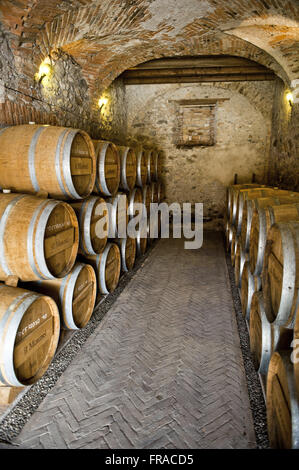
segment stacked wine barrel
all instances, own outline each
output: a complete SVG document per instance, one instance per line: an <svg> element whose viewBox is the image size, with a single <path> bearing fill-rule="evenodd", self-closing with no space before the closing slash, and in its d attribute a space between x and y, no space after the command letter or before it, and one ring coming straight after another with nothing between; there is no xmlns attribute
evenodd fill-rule
<svg viewBox="0 0 299 470"><path fill-rule="evenodd" d="M152 151L136 151L128 147L119 147L108 141L93 141L87 133L81 130L55 126L28 124L0 129L0 317L3 327L0 339L0 387L21 387L34 383L45 373L55 354L59 341L65 332L84 328L90 320L97 300L114 291L117 286L122 272L126 272L133 268L137 251L144 254L147 238L136 240L126 235L127 224L134 215L134 204L163 189L152 189L157 182L159 167L157 154ZM121 215L125 215L125 233L121 232Z"/></svg>
<svg viewBox="0 0 299 470"><path fill-rule="evenodd" d="M261 378L265 391L268 430L270 445L274 448L299 448L299 193L263 186L248 184L228 187L227 197L226 246L231 255L231 260L234 267L236 284L239 289L243 314L249 330L251 352L254 365Z"/></svg>

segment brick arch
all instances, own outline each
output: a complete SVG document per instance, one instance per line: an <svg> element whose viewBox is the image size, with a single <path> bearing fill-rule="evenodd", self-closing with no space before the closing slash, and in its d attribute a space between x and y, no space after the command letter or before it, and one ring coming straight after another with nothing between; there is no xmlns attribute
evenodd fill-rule
<svg viewBox="0 0 299 470"><path fill-rule="evenodd" d="M298 43L295 36L283 35L280 27L273 28L269 22L275 16L283 19L283 27L288 27L290 20L299 17L299 7L291 0L274 0L256 1L232 0L225 7L222 0L205 0L200 7L196 0L186 0L181 7L176 0L158 0L149 2L145 0L71 0L64 2L60 0L24 0L18 3L13 0L6 0L0 3L0 17L9 34L11 46L18 59L15 66L28 77L33 77L40 62L54 49L60 48L74 57L80 66L93 91L107 86L126 68L153 58L194 53L199 54L225 53L250 58L270 67L287 83L299 77L298 63L294 59L298 53ZM253 45L255 34L266 29L275 41L275 47L270 47L264 36ZM257 28L254 35L241 34L238 29L248 24Z"/></svg>

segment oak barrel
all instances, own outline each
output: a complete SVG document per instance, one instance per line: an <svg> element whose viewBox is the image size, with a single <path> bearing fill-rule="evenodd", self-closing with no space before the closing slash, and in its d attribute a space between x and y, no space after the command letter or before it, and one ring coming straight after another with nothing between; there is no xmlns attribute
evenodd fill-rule
<svg viewBox="0 0 299 470"><path fill-rule="evenodd" d="M239 237L236 243L235 258L234 268L235 278L235 283L237 287L241 287L241 279L244 266L245 262L248 261L248 253L247 253L242 249L241 242L240 238Z"/></svg>
<svg viewBox="0 0 299 470"><path fill-rule="evenodd" d="M146 184L147 180L147 154L145 149L141 148L141 149L135 151L136 155L137 172L136 177L136 186L140 187L141 188Z"/></svg>
<svg viewBox="0 0 299 470"><path fill-rule="evenodd" d="M231 262L233 267L235 263L235 257L237 245L237 238L236 229L233 225L231 232Z"/></svg>
<svg viewBox="0 0 299 470"><path fill-rule="evenodd" d="M136 239L134 238L128 237L126 238L120 239L116 239L115 241L119 247L121 256L121 262L122 270L123 272L127 272L133 269L135 263L136 255Z"/></svg>
<svg viewBox="0 0 299 470"><path fill-rule="evenodd" d="M140 231L138 231L136 239L136 250L137 256L141 256L141 255L145 254L148 244L148 239L147 235L146 237L142 236L145 235Z"/></svg>
<svg viewBox="0 0 299 470"><path fill-rule="evenodd" d="M299 222L283 222L272 225L268 232L262 274L262 285L265 307L267 316L270 321L293 329L296 314L298 299L299 273Z"/></svg>
<svg viewBox="0 0 299 470"><path fill-rule="evenodd" d="M65 277L61 279L45 281L37 281L27 284L31 290L47 295L53 298L57 304L59 308L61 320L61 328L69 330L76 330L84 328L89 321L92 315L96 299L97 287L97 281L93 267L87 264L77 262L70 273Z"/></svg>
<svg viewBox="0 0 299 470"><path fill-rule="evenodd" d="M11 287L1 284L0 287L0 320L1 324L0 335L0 384L15 387L26 386L35 383L46 371L55 353L59 339L60 329L60 323L58 307L52 298L45 296L19 288Z"/></svg>
<svg viewBox="0 0 299 470"><path fill-rule="evenodd" d="M252 297L250 312L250 348L255 369L262 375L266 375L267 373L272 351L272 327L267 318L264 307L262 292L259 291L254 293Z"/></svg>
<svg viewBox="0 0 299 470"><path fill-rule="evenodd" d="M152 200L152 193L150 185L145 185L142 190L142 201L146 209L147 213L147 217L149 217L150 213L150 207Z"/></svg>
<svg viewBox="0 0 299 470"><path fill-rule="evenodd" d="M289 194L278 195L267 197L257 198L245 200L243 210L241 229L241 240L242 246L245 251L249 251L252 220L252 218L255 210L269 206L281 205L294 203L295 202L299 202L299 193L287 193Z"/></svg>
<svg viewBox="0 0 299 470"><path fill-rule="evenodd" d="M23 281L30 281L42 279L51 279L63 277L72 269L78 252L79 236L78 221L75 213L71 206L64 202L47 199L43 199L28 195L20 194L0 194L0 279L4 280L10 275L14 275Z"/></svg>
<svg viewBox="0 0 299 470"><path fill-rule="evenodd" d="M232 229L233 227L227 219L226 223L225 230L226 248L228 252L231 250L232 234Z"/></svg>
<svg viewBox="0 0 299 470"><path fill-rule="evenodd" d="M128 197L123 193L117 193L114 197L106 199L107 206L109 219L108 239L121 238L126 238L127 234L127 227L129 219L128 210Z"/></svg>
<svg viewBox="0 0 299 470"><path fill-rule="evenodd" d="M280 190L277 188L255 188L242 190L239 193L237 209L236 218L236 223L235 223L238 235L241 233L243 210L246 200L257 199L255 198L271 197L288 194L288 191Z"/></svg>
<svg viewBox="0 0 299 470"><path fill-rule="evenodd" d="M287 221L299 221L299 204L289 204L270 206L256 209L253 214L251 226L250 241L250 263L252 272L256 274L260 274L262 270L268 229L275 223Z"/></svg>
<svg viewBox="0 0 299 470"><path fill-rule="evenodd" d="M158 181L157 186L158 201L159 203L163 201L164 201L165 197L165 186L163 182L162 181Z"/></svg>
<svg viewBox="0 0 299 470"><path fill-rule="evenodd" d="M117 147L111 141L95 140L93 142L95 148L96 160L96 177L94 189L94 192L106 197L113 196L116 194L119 188L120 180L120 156Z"/></svg>
<svg viewBox="0 0 299 470"><path fill-rule="evenodd" d="M116 288L118 284L120 276L121 268L121 256L119 248L117 244L108 242L103 252L95 256L86 256L85 258L86 262L93 266L96 273L97 279L98 289L101 294L108 294L113 292Z"/></svg>
<svg viewBox="0 0 299 470"><path fill-rule="evenodd" d="M10 189L15 192L29 193L33 194L40 191L47 192L52 198L61 199L81 199L90 195L94 187L96 174L96 159L93 144L88 134L82 130L48 125L29 125L12 126L1 130L0 135L0 187Z"/></svg>
<svg viewBox="0 0 299 470"><path fill-rule="evenodd" d="M236 214L237 213L238 197L240 190L245 189L251 188L261 187L261 185L247 183L249 184L240 184L232 185L227 188L227 217L230 223L233 225L235 224Z"/></svg>
<svg viewBox="0 0 299 470"><path fill-rule="evenodd" d="M271 448L292 449L299 449L299 402L295 384L293 365L291 361L291 350L281 350L273 353L269 364L267 379L267 392L266 396L267 406L267 423L269 440Z"/></svg>
<svg viewBox="0 0 299 470"><path fill-rule="evenodd" d="M134 149L130 147L124 146L118 146L119 154L120 154L121 170L120 189L123 189L125 191L131 191L134 187L136 182L137 174L137 168L136 155Z"/></svg>
<svg viewBox="0 0 299 470"><path fill-rule="evenodd" d="M261 290L261 280L259 276L255 276L251 273L250 268L249 262L246 261L243 267L241 281L241 289L240 294L242 310L243 315L249 322L250 316L250 311L251 307L252 297L254 293Z"/></svg>
<svg viewBox="0 0 299 470"><path fill-rule="evenodd" d="M139 188L135 188L129 193L128 198L128 211L129 219L131 219L137 216L138 216L139 212L138 209L138 205L142 204L143 202L142 190Z"/></svg>
<svg viewBox="0 0 299 470"><path fill-rule="evenodd" d="M153 181L150 185L151 199L151 203L158 203L158 186L157 182Z"/></svg>
<svg viewBox="0 0 299 470"><path fill-rule="evenodd" d="M150 175L151 181L158 181L160 176L160 163L159 165L160 157L159 153L157 150L153 150L151 153L150 170Z"/></svg>
<svg viewBox="0 0 299 470"><path fill-rule="evenodd" d="M101 253L104 249L107 241L109 219L107 206L105 200L99 197L91 196L83 201L79 201L71 204L76 213L78 219L80 231L79 248L79 252L83 254L89 254L93 255Z"/></svg>

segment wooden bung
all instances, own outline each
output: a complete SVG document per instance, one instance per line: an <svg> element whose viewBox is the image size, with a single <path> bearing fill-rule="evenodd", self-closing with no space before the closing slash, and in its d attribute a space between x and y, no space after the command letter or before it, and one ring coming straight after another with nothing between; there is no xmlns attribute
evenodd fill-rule
<svg viewBox="0 0 299 470"><path fill-rule="evenodd" d="M252 272L256 274L260 274L263 267L264 256L268 230L274 223L292 221L299 221L299 203L289 204L269 206L255 209L253 215L251 224L250 243L249 251L250 255L250 263Z"/></svg>
<svg viewBox="0 0 299 470"><path fill-rule="evenodd" d="M71 272L65 278L48 281L39 281L28 283L28 287L32 290L42 294L47 295L53 298L57 304L59 308L61 320L61 328L68 330L77 330L85 327L91 318L95 304L97 291L97 282L94 270L92 266L77 262Z"/></svg>
<svg viewBox="0 0 299 470"><path fill-rule="evenodd" d="M58 308L53 299L24 289L11 287L1 284L0 289L1 302L0 303L0 319L2 326L0 333L0 385L16 387L26 386L35 383L46 371L55 354L59 338L60 330L60 322Z"/></svg>
<svg viewBox="0 0 299 470"><path fill-rule="evenodd" d="M0 187L9 188L14 192L34 194L43 191L48 193L52 198L61 199L81 199L90 195L94 187L96 174L96 159L93 144L88 134L82 130L48 125L29 125L9 126L0 132Z"/></svg>
<svg viewBox="0 0 299 470"><path fill-rule="evenodd" d="M0 194L0 279L5 281L8 276L16 276L23 281L28 281L59 278L67 275L74 265L78 250L79 238L79 231L77 217L72 207L64 202L47 199L43 199L28 195L18 194Z"/></svg>
<svg viewBox="0 0 299 470"><path fill-rule="evenodd" d="M118 192L120 181L120 156L117 147L111 141L93 140L93 144L95 149L96 161L96 178L93 192L106 197L114 196Z"/></svg>
<svg viewBox="0 0 299 470"><path fill-rule="evenodd" d="M113 292L116 288L118 284L120 276L121 268L121 256L119 248L117 244L108 242L102 253L94 256L86 256L85 258L86 262L93 266L96 274L97 279L98 289L101 294L108 294Z"/></svg>
<svg viewBox="0 0 299 470"><path fill-rule="evenodd" d="M87 255L87 254L94 255L101 253L104 249L107 243L109 224L109 218L107 205L104 199L95 196L91 196L83 201L74 202L71 205L75 211L78 219L80 231L79 253Z"/></svg>

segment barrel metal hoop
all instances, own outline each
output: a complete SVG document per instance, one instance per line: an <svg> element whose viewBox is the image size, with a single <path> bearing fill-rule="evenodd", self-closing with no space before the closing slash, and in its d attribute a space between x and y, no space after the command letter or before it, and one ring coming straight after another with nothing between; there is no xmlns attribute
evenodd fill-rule
<svg viewBox="0 0 299 470"><path fill-rule="evenodd" d="M288 230L286 224L280 224L280 230L282 242L283 256L284 263L283 264L283 270L282 285L280 303L279 307L274 323L277 324L285 324L288 319L289 313L291 310L293 299L295 287L296 272L296 268L294 264L296 259L295 254L295 250L294 241L293 237Z"/></svg>
<svg viewBox="0 0 299 470"><path fill-rule="evenodd" d="M260 309L262 330L262 352L260 365L259 369L259 373L265 375L267 374L269 364L271 356L271 325L266 315L264 306L263 297L262 293L260 292L256 295L258 295Z"/></svg>
<svg viewBox="0 0 299 470"><path fill-rule="evenodd" d="M14 368L13 356L15 340L18 328L26 311L36 299L40 297L40 295L26 292L27 293L22 294L15 299L8 308L0 324L0 333L3 353L2 356L3 357L2 370L0 370L0 381L9 385L19 387L25 385L17 379ZM15 307L23 298L25 300L17 307L7 327L4 322L7 322ZM4 327L6 331L4 333ZM2 334L4 334L4 339L2 335Z"/></svg>
<svg viewBox="0 0 299 470"><path fill-rule="evenodd" d="M266 222L266 215L265 211L262 207L259 211L259 235L258 242L257 257L254 275L260 275L262 271L264 255L266 244L267 237Z"/></svg>
<svg viewBox="0 0 299 470"><path fill-rule="evenodd" d="M34 134L30 143L29 149L28 152L28 163L29 171L31 182L35 191L38 192L40 189L36 175L35 163L35 159L36 147L38 139L40 135L47 127L48 126L42 126L38 127Z"/></svg>
<svg viewBox="0 0 299 470"><path fill-rule="evenodd" d="M127 147L123 149L123 152L121 158L121 182L124 189L128 191L130 190L128 183L126 174L127 156L129 151L129 147Z"/></svg>
<svg viewBox="0 0 299 470"><path fill-rule="evenodd" d="M109 294L109 291L106 284L105 274L105 270L107 258L109 252L112 247L112 243L108 243L110 244L107 244L104 251L101 255L101 259L99 264L98 265L99 278L100 282L101 290L103 294Z"/></svg>
<svg viewBox="0 0 299 470"><path fill-rule="evenodd" d="M40 235L36 236L34 242L34 252L36 257L37 267L41 274L38 276L42 279L56 279L56 277L51 274L47 266L45 258L44 247L44 236L40 236L44 234L46 229L46 225L49 217L52 211L59 203L59 201L47 200L46 203L48 204L44 204L45 200L38 208L42 211L39 219L37 225L36 234Z"/></svg>
<svg viewBox="0 0 299 470"><path fill-rule="evenodd" d="M108 188L106 183L105 172L105 165L106 153L110 142L106 141L108 142L103 143L100 151L98 165L98 175L96 179L96 186L99 192L103 193L107 196L112 196L112 195Z"/></svg>
<svg viewBox="0 0 299 470"><path fill-rule="evenodd" d="M7 221L10 213L13 208L17 203L17 202L26 197L26 195L18 195L8 204L2 216L1 215L0 226L0 263L1 267L3 270L7 275L11 275L12 273L9 268L6 261L5 252L5 246L4 241L3 239Z"/></svg>
<svg viewBox="0 0 299 470"><path fill-rule="evenodd" d="M84 265L78 263L70 274L64 281L64 289L66 286L66 290L60 298L63 314L63 323L67 329L75 330L79 329L74 321L72 304L73 300L74 287L78 277ZM66 283L67 280L67 285Z"/></svg>
<svg viewBox="0 0 299 470"><path fill-rule="evenodd" d="M74 186L71 173L71 147L73 143L74 138L78 132L78 130L74 129L69 131L67 137L64 143L63 149L62 164L62 169L67 188L72 198L77 199L82 199L82 196L79 195Z"/></svg>
<svg viewBox="0 0 299 470"><path fill-rule="evenodd" d="M61 170L60 158L62 143L64 138L68 131L68 129L64 129L66 130L63 130L59 137L56 148L55 159L55 169L58 182L61 190L65 196L69 197L68 193L65 189L62 177Z"/></svg>

